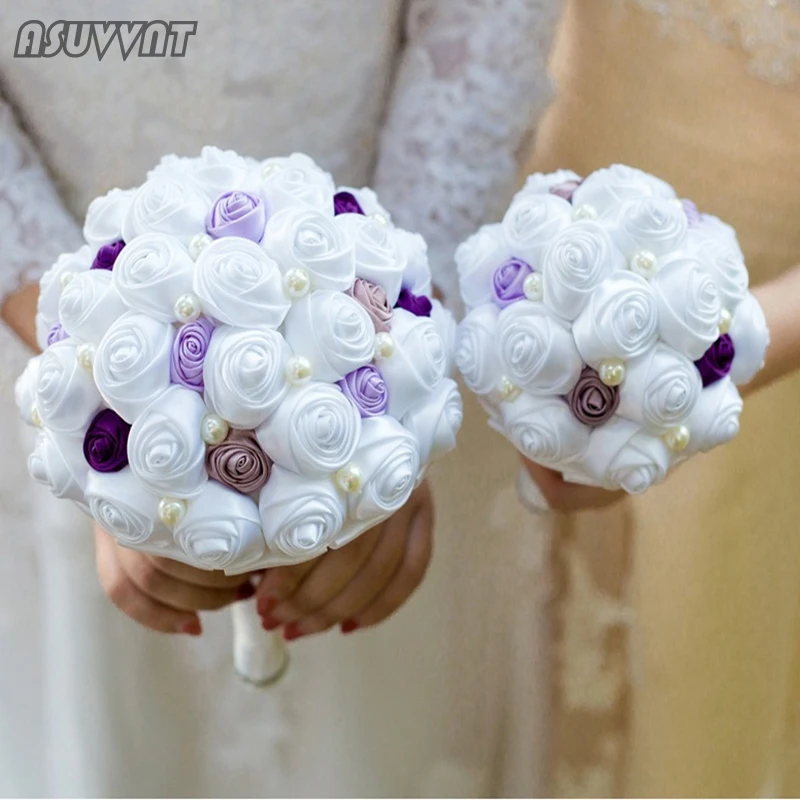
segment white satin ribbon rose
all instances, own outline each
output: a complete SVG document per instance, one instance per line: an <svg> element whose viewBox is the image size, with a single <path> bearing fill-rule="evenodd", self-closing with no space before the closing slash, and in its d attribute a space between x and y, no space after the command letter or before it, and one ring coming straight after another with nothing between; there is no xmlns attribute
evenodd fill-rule
<svg viewBox="0 0 800 800"><path fill-rule="evenodd" d="M748 384L764 364L766 352L770 342L769 332L763 309L753 294L749 291L737 308L733 317L729 333L734 346L735 352L729 375L736 386Z"/></svg>
<svg viewBox="0 0 800 800"><path fill-rule="evenodd" d="M534 462L559 470L569 463L579 459L589 446L590 429L578 421L563 398L556 396L535 396L524 393L512 402L504 403L502 407L502 432L523 455Z"/></svg>
<svg viewBox="0 0 800 800"><path fill-rule="evenodd" d="M739 433L740 417L743 407L743 401L730 377L726 377L704 388L697 403L686 422L690 435L689 444L681 454L686 458L698 452L707 452L713 448L730 441Z"/></svg>
<svg viewBox="0 0 800 800"><path fill-rule="evenodd" d="M93 372L96 385L106 403L127 422L132 424L142 411L163 394L170 387L170 371L171 353L175 330L172 325L136 312L128 312L119 318L109 329L98 346L94 360Z"/></svg>
<svg viewBox="0 0 800 800"><path fill-rule="evenodd" d="M326 289L344 291L351 286L356 276L354 243L346 236L344 230L329 216L312 207L286 207L269 218L261 245L279 265L284 274L291 269L300 269L309 275L312 289Z"/></svg>
<svg viewBox="0 0 800 800"><path fill-rule="evenodd" d="M646 354L628 362L625 380L619 388L620 401L617 410L618 415L642 425L651 433L658 435L666 433L686 420L700 397L702 386L699 372L691 361L664 344L659 343Z"/></svg>
<svg viewBox="0 0 800 800"><path fill-rule="evenodd" d="M147 314L164 322L175 322L174 306L177 298L192 291L192 278L195 266L186 248L174 237L156 233L148 233L138 237L124 248L116 259L112 273L113 283L119 295L130 308Z"/></svg>
<svg viewBox="0 0 800 800"><path fill-rule="evenodd" d="M406 266L402 279L402 288L406 289L413 294L430 296L432 292L432 277L427 253L428 251L427 243L422 235L396 228L393 233L398 245L405 253Z"/></svg>
<svg viewBox="0 0 800 800"><path fill-rule="evenodd" d="M455 371L455 357L458 326L453 315L439 300L434 298L431 302L432 306L430 317L436 328L443 342L446 356L445 375L452 377Z"/></svg>
<svg viewBox="0 0 800 800"><path fill-rule="evenodd" d="M663 261L651 283L657 302L660 337L670 346L693 361L698 360L719 336L719 324L722 307L716 285L700 260L688 254L676 254Z"/></svg>
<svg viewBox="0 0 800 800"><path fill-rule="evenodd" d="M469 308L476 308L492 301L494 296L492 280L495 272L512 254L506 241L501 223L485 225L458 246L454 256L459 278L462 297Z"/></svg>
<svg viewBox="0 0 800 800"><path fill-rule="evenodd" d="M68 339L50 347L41 357L36 382L36 405L44 426L54 431L65 433L81 431L86 427L100 406L102 399L91 374L78 363L77 354L77 345Z"/></svg>
<svg viewBox="0 0 800 800"><path fill-rule="evenodd" d="M595 289L585 307L574 321L573 334L580 355L586 363L596 369L604 359L613 358L627 360L643 354L653 347L658 337L658 317L656 300L652 287L644 278L629 272L614 273Z"/></svg>
<svg viewBox="0 0 800 800"><path fill-rule="evenodd" d="M114 188L104 195L93 200L88 207L83 228L83 235L93 255L101 246L124 238L122 233L124 221L137 189L124 189Z"/></svg>
<svg viewBox="0 0 800 800"><path fill-rule="evenodd" d="M747 295L749 279L744 257L735 235L727 226L708 225L705 221L691 230L689 236L690 248L710 274L717 287L723 307L733 314Z"/></svg>
<svg viewBox="0 0 800 800"><path fill-rule="evenodd" d="M516 303L502 311L498 318L497 347L505 374L514 384L534 395L567 394L579 379L583 364L567 325L541 304L526 301Z"/></svg>
<svg viewBox="0 0 800 800"><path fill-rule="evenodd" d="M162 177L153 177L136 190L122 224L122 237L127 245L133 242L136 237L146 233L162 233L176 237L186 246L194 235L205 233L205 221L210 205L209 200L187 180Z"/></svg>
<svg viewBox="0 0 800 800"><path fill-rule="evenodd" d="M279 332L269 329L248 330L222 326L215 330L210 342L203 366L203 377L205 388L205 399L210 409L235 427L243 429L256 429L275 411L288 389L285 377L286 364L291 354L289 347Z"/></svg>
<svg viewBox="0 0 800 800"><path fill-rule="evenodd" d="M614 271L624 268L624 259L603 226L593 221L578 221L556 236L544 253L542 267L545 305L565 320L574 320L585 306L593 290Z"/></svg>
<svg viewBox="0 0 800 800"><path fill-rule="evenodd" d="M89 468L83 454L83 439L82 435L60 434L46 430L39 433L34 450L28 458L28 470L32 478L49 489L57 498L73 500L77 502L83 501Z"/></svg>
<svg viewBox="0 0 800 800"><path fill-rule="evenodd" d="M416 438L419 451L420 463L425 466L438 459L455 449L457 435L463 421L463 405L456 381L445 377L437 386L428 400L415 407L405 414L401 421L404 427Z"/></svg>
<svg viewBox="0 0 800 800"><path fill-rule="evenodd" d="M468 388L478 395L487 395L496 388L503 371L497 347L498 320L500 312L495 304L486 304L478 307L468 313L458 326L455 359L459 370Z"/></svg>
<svg viewBox="0 0 800 800"><path fill-rule="evenodd" d="M182 181L190 184L208 200L213 201L222 193L238 189L253 190L259 188L260 182L249 160L230 150L224 150L211 146L204 146L201 151L201 156L194 158L178 157L173 155L165 156L157 166L148 172L147 179L161 179Z"/></svg>
<svg viewBox="0 0 800 800"><path fill-rule="evenodd" d="M120 471L104 473L91 471L86 484L86 501L94 519L123 546L141 549L146 546L149 552L166 551L173 543L172 533L160 521L158 515L159 499L137 479L129 466Z"/></svg>
<svg viewBox="0 0 800 800"><path fill-rule="evenodd" d="M540 195L549 193L551 189L566 183L579 183L582 178L573 171L561 169L553 173L535 173L528 176L524 185L514 196L515 200L527 195Z"/></svg>
<svg viewBox="0 0 800 800"><path fill-rule="evenodd" d="M62 291L62 279L64 275L85 272L90 269L92 262L92 254L89 246L85 245L73 253L67 253L60 255L54 264L45 272L40 281L37 311L42 318L48 330L59 321L59 303Z"/></svg>
<svg viewBox="0 0 800 800"><path fill-rule="evenodd" d="M408 261L405 248L397 239L394 228L371 217L358 214L342 214L335 217L335 222L342 230L346 239L354 243L355 261L355 275L382 287L386 293L390 305L394 306L398 299Z"/></svg>
<svg viewBox="0 0 800 800"><path fill-rule="evenodd" d="M319 168L312 159L301 153L295 153L287 157L270 158L261 163L260 170L263 177L262 193L266 196L270 212L275 213L287 208L303 205L328 214L333 215L333 196L336 190L330 174Z"/></svg>
<svg viewBox="0 0 800 800"><path fill-rule="evenodd" d="M280 326L292 305L284 290L279 265L254 242L238 237L224 237L214 241L202 251L197 261L194 273L194 290L201 301L204 313L219 323L241 327L263 327L276 328Z"/></svg>
<svg viewBox="0 0 800 800"><path fill-rule="evenodd" d="M95 269L77 274L62 291L59 303L59 318L64 330L79 342L98 343L113 322L128 309L113 284L112 272L105 270Z"/></svg>
<svg viewBox="0 0 800 800"><path fill-rule="evenodd" d="M36 403L36 390L39 367L42 357L41 355L30 358L26 365L24 370L15 382L14 391L15 404L22 419L28 426L35 426L37 422L34 417L34 407Z"/></svg>
<svg viewBox="0 0 800 800"><path fill-rule="evenodd" d="M669 200L657 197L650 197L626 202L619 210L617 225L612 229L615 242L628 260L640 251L648 251L657 257L668 255L682 246L686 240L688 225L686 214L682 207Z"/></svg>
<svg viewBox="0 0 800 800"><path fill-rule="evenodd" d="M307 386L291 390L268 419L255 431L259 443L276 465L309 477L322 477L336 472L351 460L359 440L361 419L355 405L346 398L338 387L320 382L313 382Z"/></svg>
<svg viewBox="0 0 800 800"><path fill-rule="evenodd" d="M648 197L655 197L669 200L676 197L675 190L663 181L638 169L616 163L608 168L600 169L587 176L573 194L572 203L574 207L590 206L601 216L615 216L618 212L620 204L629 200L636 200Z"/></svg>
<svg viewBox="0 0 800 800"><path fill-rule="evenodd" d="M546 247L563 231L572 223L572 206L566 200L551 194L528 194L517 198L512 202L502 221L502 229L506 244L513 256L525 260L531 267L538 268Z"/></svg>
<svg viewBox="0 0 800 800"><path fill-rule="evenodd" d="M277 466L273 470L269 481L261 491L259 506L264 535L269 549L265 566L304 562L322 554L327 550L343 526L346 515L346 507L344 497L330 478L310 479Z"/></svg>
<svg viewBox="0 0 800 800"><path fill-rule="evenodd" d="M590 482L613 491L621 488L631 494L639 494L664 480L668 471L671 459L670 452L661 438L650 434L634 423L619 417L615 417L592 431L588 447L582 458L579 466L588 475Z"/></svg>
<svg viewBox="0 0 800 800"><path fill-rule="evenodd" d="M430 318L417 316L401 308L397 308L394 313L391 334L394 345L392 354L378 362L378 367L385 380L388 393L388 413L398 419L414 406L428 398L444 376L447 366L447 356L444 343L435 325Z"/></svg>
<svg viewBox="0 0 800 800"><path fill-rule="evenodd" d="M130 432L128 443L129 464L135 475L159 497L188 498L198 496L209 479L205 467L205 444L201 437L201 422L207 411L202 399L197 392L173 385L137 418Z"/></svg>
<svg viewBox="0 0 800 800"><path fill-rule="evenodd" d="M335 382L373 359L375 333L373 324L366 310L354 299L340 292L321 290L311 292L293 305L284 323L284 335L295 356L307 358L310 362L314 380ZM398 315L396 310L393 319L393 337Z"/></svg>
<svg viewBox="0 0 800 800"><path fill-rule="evenodd" d="M223 570L228 574L238 574L260 566L266 549L258 506L251 498L213 481L209 481L200 494L188 503L186 514L175 527L174 537L182 552L186 563L202 569L213 570Z"/></svg>

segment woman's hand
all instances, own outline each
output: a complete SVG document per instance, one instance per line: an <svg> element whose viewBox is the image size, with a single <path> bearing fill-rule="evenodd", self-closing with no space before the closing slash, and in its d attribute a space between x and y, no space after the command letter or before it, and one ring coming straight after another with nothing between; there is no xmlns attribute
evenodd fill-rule
<svg viewBox="0 0 800 800"><path fill-rule="evenodd" d="M169 559L149 555L119 546L112 536L96 525L95 530L96 563L101 586L113 604L132 619L157 632L201 635L202 629L197 611L218 609L253 595L255 591L247 575L227 577L223 572L199 570Z"/></svg>
<svg viewBox="0 0 800 800"><path fill-rule="evenodd" d="M560 473L542 466L523 458L523 463L527 471L538 486L545 498L551 510L564 513L573 512L595 508L602 508L617 502L626 495L622 490L613 491L566 482Z"/></svg>
<svg viewBox="0 0 800 800"><path fill-rule="evenodd" d="M432 554L433 509L430 489L425 481L412 495L407 504L386 521L341 549L333 550L306 564L268 570L258 589L258 607L265 629L272 630L284 625L284 637L289 640L324 631L340 623L343 633L378 624L402 606L423 580Z"/></svg>

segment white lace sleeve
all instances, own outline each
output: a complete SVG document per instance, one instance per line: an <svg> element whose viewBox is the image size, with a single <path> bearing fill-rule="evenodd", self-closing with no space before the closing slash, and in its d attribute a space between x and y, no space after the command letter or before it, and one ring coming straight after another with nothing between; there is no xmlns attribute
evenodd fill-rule
<svg viewBox="0 0 800 800"><path fill-rule="evenodd" d="M518 176L517 157L552 94L546 64L562 6L562 0L411 0L407 21L407 38L385 123L374 184L398 224L423 234L428 241L435 282L450 300L454 297L456 278L451 256L458 243L482 224L494 220L509 201Z"/></svg>
<svg viewBox="0 0 800 800"><path fill-rule="evenodd" d="M0 307L7 296L28 283L36 281L61 253L78 246L80 242L80 230L63 205L46 171L29 141L17 125L12 111L0 92Z"/></svg>

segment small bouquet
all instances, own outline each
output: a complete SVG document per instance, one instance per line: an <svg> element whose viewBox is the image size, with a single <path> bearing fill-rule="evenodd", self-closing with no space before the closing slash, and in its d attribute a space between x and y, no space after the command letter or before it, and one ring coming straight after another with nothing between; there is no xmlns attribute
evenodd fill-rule
<svg viewBox="0 0 800 800"><path fill-rule="evenodd" d="M736 386L749 382L763 363L769 337L763 312L748 288L748 274L734 230L713 216L699 213L692 201L678 199L674 190L661 180L631 167L617 165L594 172L583 180L571 172L531 175L500 223L485 226L457 248L456 257L462 295L469 311L458 330L456 361L468 387L479 396L493 427L505 435L528 459L561 472L567 481L638 494L663 480L670 468L691 455L730 441L738 432L742 401Z"/></svg>
<svg viewBox="0 0 800 800"><path fill-rule="evenodd" d="M396 228L370 189L336 188L331 176L302 153L260 162L207 146L199 158L165 157L138 189L114 190L90 204L84 228L85 246L61 257L42 279L37 324L43 354L32 359L15 387L20 413L41 431L28 469L58 497L74 501L124 546L230 574L302 562L344 545L399 510L422 479L429 463L453 448L462 417L461 398L451 373L456 322L431 295L430 274L423 237ZM241 633L253 645L254 633Z"/></svg>

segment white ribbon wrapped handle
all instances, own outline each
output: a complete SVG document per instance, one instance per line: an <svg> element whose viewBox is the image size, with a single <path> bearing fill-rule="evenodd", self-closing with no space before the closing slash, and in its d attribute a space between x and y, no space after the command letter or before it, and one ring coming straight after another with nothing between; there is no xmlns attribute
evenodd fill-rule
<svg viewBox="0 0 800 800"><path fill-rule="evenodd" d="M269 633L262 629L260 617L257 612L255 599L236 603L231 606L231 612L233 624L233 650L234 664L237 674L244 680L257 686L265 686L275 683L284 675L289 663L288 651L279 632Z"/></svg>

